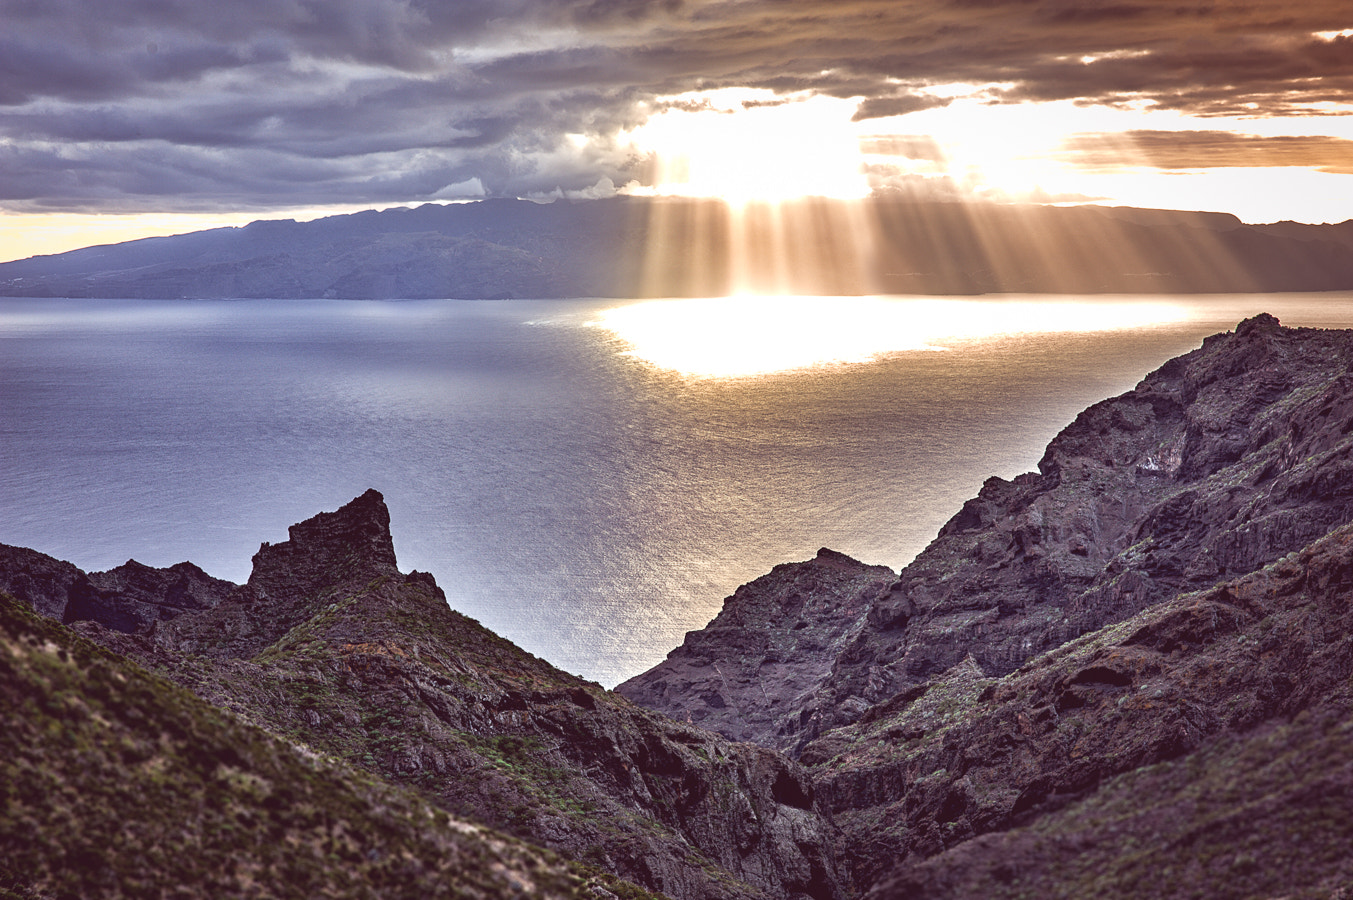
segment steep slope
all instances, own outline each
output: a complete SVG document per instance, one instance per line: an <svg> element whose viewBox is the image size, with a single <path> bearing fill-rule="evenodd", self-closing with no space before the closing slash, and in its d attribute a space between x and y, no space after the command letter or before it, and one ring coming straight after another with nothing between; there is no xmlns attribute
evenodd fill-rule
<svg viewBox="0 0 1353 900"><path fill-rule="evenodd" d="M803 757L818 766L818 788L838 812L857 881L867 885L898 859L904 863L874 890L879 897L1328 896L1353 887L1353 815L1353 744L1349 740L1353 687L1353 524L1245 577L1178 597L1042 656L1003 678L984 678L968 663L808 746Z"/></svg>
<svg viewBox="0 0 1353 900"><path fill-rule="evenodd" d="M1024 828L974 839L934 858L907 866L869 894L874 898L1003 900L1019 898L1134 900L1143 897L1203 897L1224 900L1266 897L1318 900L1348 896L1353 889L1353 869L1347 848L1353 844L1353 760L1348 753L1353 727L1345 711L1321 710L1303 714L1290 723L1275 723L1242 736L1227 735L1191 756L1147 766L1113 780L1096 795Z"/></svg>
<svg viewBox="0 0 1353 900"><path fill-rule="evenodd" d="M1130 392L1090 407L1050 443L1036 472L1006 482L992 478L941 531L870 613L875 626L838 657L827 687L816 701L816 724L824 729L850 716L850 699L880 702L951 667L970 654L989 676L1010 672L1032 656L1146 608L1170 596L1255 570L1353 518L1353 332L1282 328L1272 316L1260 315L1159 368Z"/></svg>
<svg viewBox="0 0 1353 900"><path fill-rule="evenodd" d="M10 596L0 594L0 811L0 893L7 897L271 897L494 898L524 895L553 898L648 897L647 893L485 829L452 818L409 791L395 789L271 737L24 608Z"/></svg>
<svg viewBox="0 0 1353 900"><path fill-rule="evenodd" d="M794 751L816 736L856 720L868 710L933 679L969 657L983 675L1002 676L1039 654L1175 595L1255 570L1353 518L1353 332L1283 328L1272 316L1260 315L1151 373L1134 390L1088 408L1049 445L1036 473L989 481L867 610L866 622L831 660L831 671L814 695L786 699L775 715L780 728L770 744ZM752 726L735 713L758 705L757 687L722 683L690 708L721 702L727 711L718 727L734 735ZM683 699L659 707L680 719Z"/></svg>
<svg viewBox="0 0 1353 900"><path fill-rule="evenodd" d="M663 663L617 686L615 691L636 703L733 738L781 749L797 740L800 725L794 718L830 675L832 661L868 624L869 610L897 579L894 571L882 566L870 566L825 548L811 561L776 566L771 573L739 588L708 627L690 633Z"/></svg>
<svg viewBox="0 0 1353 900"><path fill-rule="evenodd" d="M726 741L708 732L666 720L531 656L449 608L430 575L398 573L384 501L371 490L343 508L291 527L289 541L260 548L250 580L215 607L160 620L136 634L118 633L94 622L77 623L81 632L162 672L212 702L288 738L413 788L454 813L578 858L678 898L835 898L841 896L833 853L833 831L816 807L811 781L801 768L767 749Z"/></svg>

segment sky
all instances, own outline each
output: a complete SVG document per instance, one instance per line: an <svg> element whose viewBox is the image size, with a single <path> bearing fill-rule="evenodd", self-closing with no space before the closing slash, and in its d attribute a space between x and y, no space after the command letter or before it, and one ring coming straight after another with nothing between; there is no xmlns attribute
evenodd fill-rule
<svg viewBox="0 0 1353 900"><path fill-rule="evenodd" d="M0 0L0 260L263 218L308 218L360 209L502 197L604 197L618 193L718 195L737 203L814 194L841 197L880 194L972 202L1095 203L1232 212L1246 221L1338 222L1353 218L1353 2L1338 0L672 0Z"/></svg>

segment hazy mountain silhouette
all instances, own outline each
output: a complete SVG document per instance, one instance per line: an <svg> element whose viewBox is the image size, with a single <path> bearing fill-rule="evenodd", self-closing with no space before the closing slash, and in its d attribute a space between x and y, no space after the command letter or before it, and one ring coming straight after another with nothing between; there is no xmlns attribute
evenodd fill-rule
<svg viewBox="0 0 1353 900"><path fill-rule="evenodd" d="M370 211L309 221L277 220L102 246L0 264L0 296L167 298L431 298L717 296L744 290L810 294L959 294L992 292L1139 293L1323 291L1353 289L1353 221L1337 225L1245 225L1231 215L1122 208L965 205L882 199L855 202L807 199L777 207L753 205L739 210L713 200L616 198L543 204L511 199Z"/></svg>

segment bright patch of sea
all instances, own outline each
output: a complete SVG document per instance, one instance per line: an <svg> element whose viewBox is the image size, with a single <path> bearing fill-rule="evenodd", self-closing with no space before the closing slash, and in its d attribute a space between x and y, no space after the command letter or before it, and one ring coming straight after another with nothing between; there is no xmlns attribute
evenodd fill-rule
<svg viewBox="0 0 1353 900"><path fill-rule="evenodd" d="M134 559L157 567L191 559L216 576L243 582L259 542L285 540L287 526L377 487L388 499L400 567L433 572L454 607L565 669L612 685L660 661L687 630L704 626L737 585L825 546L895 569L908 562L990 474L1008 478L1035 468L1045 443L1087 405L1130 388L1150 370L1255 312L1270 311L1288 325L1353 328L1353 294L1160 297L844 298L740 299L742 312L716 301L662 301L647 321L625 301L150 301L0 300L0 542L31 547L93 571ZM755 357L769 364L721 366Z"/></svg>

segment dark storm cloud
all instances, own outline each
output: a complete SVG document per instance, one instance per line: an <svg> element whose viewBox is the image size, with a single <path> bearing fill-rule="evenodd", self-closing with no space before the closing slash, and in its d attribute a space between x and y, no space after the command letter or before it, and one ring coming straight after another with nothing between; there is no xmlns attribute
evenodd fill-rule
<svg viewBox="0 0 1353 900"><path fill-rule="evenodd" d="M741 86L788 94L808 92L855 100L858 120L895 116L945 103L929 89L952 83L989 85L993 104L1065 98L1088 104L1148 104L1211 117L1310 114L1315 105L1353 98L1353 38L1336 35L1353 24L1347 0L1250 0L1148 0L1090 3L1076 0L494 0L65 0L0 0L0 203L9 208L200 208L419 200L475 178L494 195L582 190L606 178L619 184L648 170L614 135L685 91ZM1287 146L1284 158L1341 171L1325 146Z"/></svg>

